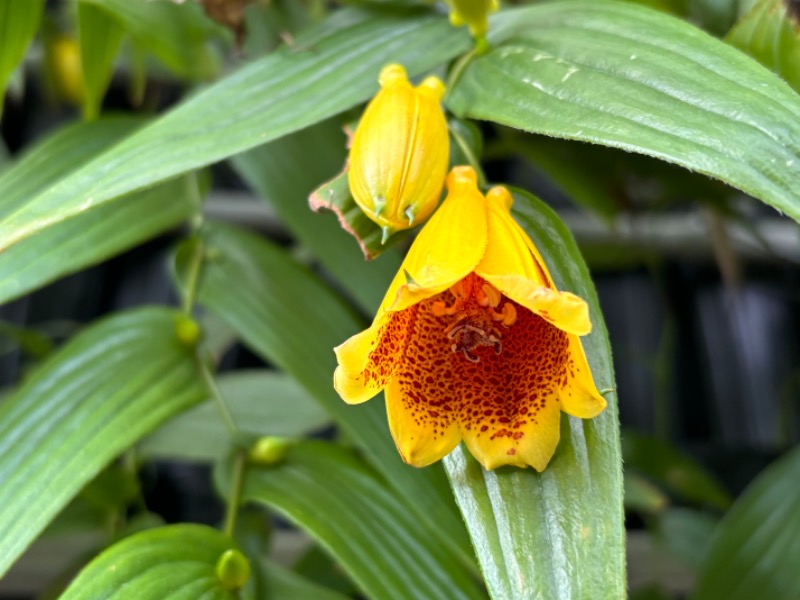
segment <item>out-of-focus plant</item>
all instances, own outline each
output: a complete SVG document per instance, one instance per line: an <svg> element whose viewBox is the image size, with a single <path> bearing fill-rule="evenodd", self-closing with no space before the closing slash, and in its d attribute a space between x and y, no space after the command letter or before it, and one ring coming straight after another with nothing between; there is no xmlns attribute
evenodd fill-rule
<svg viewBox="0 0 800 600"><path fill-rule="evenodd" d="M492 2L459 0L443 6L394 0L339 7L316 1L72 0L45 6L43 0L6 0L0 8L0 87L12 83L5 106L28 101L28 75L48 71L57 88L56 101L80 104L82 112L26 148L0 171L0 302L6 303L179 227L181 239L174 252L173 273L181 307L149 306L107 315L58 345L44 334L9 325L0 333L25 347L35 365L0 401L0 576L38 539L80 529L98 534L90 557L75 556L76 576L51 592L64 598L341 598L358 594L372 598L623 599L626 593L623 500L672 551L687 554L698 575L697 599L752 597L762 591L772 600L797 598L797 521L796 451L768 470L730 510L730 497L704 470L665 444L630 435L621 447L610 347L589 272L572 235L556 213L526 190L508 188L520 236L504 238L496 253L534 252L547 286L585 299L593 332L581 339L592 378L609 407L591 421L561 414L557 450L543 472L507 465L488 471L459 445L442 462L417 470L398 458L379 402L351 408L333 390L334 347L366 326L399 267L410 235L382 212L416 226L430 215L442 183L421 180L427 168L441 181L448 166L469 165L483 194L489 190L482 161L520 159L534 165L585 209L612 221L618 214L681 202L701 202L720 219L737 218L742 192L800 221L800 97L797 93L798 8L793 0L563 1L516 3L491 14ZM364 190L347 184L345 134L377 91L377 74L389 64L401 65L416 87L402 79L406 93L431 90L430 106L405 111L411 132L437 109L434 159L413 166L427 198L404 198L388 208L374 204L375 174ZM166 526L146 508L138 482L142 463L164 457L215 464L214 483L226 505L220 529L184 524ZM314 259L314 269L262 235L203 216L209 166L226 161ZM306 532L325 553L287 570L265 559L270 533L249 520L245 502L278 513ZM241 342L276 369L217 375L216 370L232 338ZM103 108L108 88L126 89L130 107L122 113ZM637 175L653 182L648 194L632 193ZM471 249L463 235L455 235L454 258ZM163 89L183 94L181 101L162 106ZM640 156L622 165L613 147ZM334 209L338 219L310 211L311 206ZM382 135L368 141L370 152L381 152ZM403 148L387 148L385 156L409 157ZM334 423L336 435L310 439ZM414 134L389 142L414 146ZM623 487L623 447L630 469Z"/></svg>

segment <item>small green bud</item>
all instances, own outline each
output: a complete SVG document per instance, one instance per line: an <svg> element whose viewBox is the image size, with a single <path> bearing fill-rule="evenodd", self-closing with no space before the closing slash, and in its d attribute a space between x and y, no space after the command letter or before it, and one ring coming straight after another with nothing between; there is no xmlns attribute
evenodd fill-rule
<svg viewBox="0 0 800 600"><path fill-rule="evenodd" d="M287 451L293 443L292 439L273 436L266 436L258 439L252 447L249 454L250 460L256 464L268 466L277 464L283 459Z"/></svg>
<svg viewBox="0 0 800 600"><path fill-rule="evenodd" d="M245 585L250 577L251 570L248 559L239 551L235 549L229 549L222 554L218 560L216 566L216 574L222 586L228 590L235 590L239 589Z"/></svg>
<svg viewBox="0 0 800 600"><path fill-rule="evenodd" d="M184 315L181 315L176 318L175 332L178 339L181 343L189 347L193 347L197 345L201 336L201 330L196 321L189 317Z"/></svg>

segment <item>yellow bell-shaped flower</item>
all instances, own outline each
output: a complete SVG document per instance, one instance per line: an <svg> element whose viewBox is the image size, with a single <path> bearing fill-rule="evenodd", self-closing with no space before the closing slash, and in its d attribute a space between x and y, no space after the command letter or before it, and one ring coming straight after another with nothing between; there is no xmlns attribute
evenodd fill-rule
<svg viewBox="0 0 800 600"><path fill-rule="evenodd" d="M368 105L352 139L349 167L349 186L354 199L366 215L383 229L383 242L395 231L412 227L427 219L436 208L443 187L449 161L449 141L447 125L440 102L445 90L443 83L437 77L428 77L417 87L412 86L403 67L397 63L383 67L379 77L381 89Z"/></svg>
<svg viewBox="0 0 800 600"><path fill-rule="evenodd" d="M584 420L602 413L607 403L597 389L580 338L590 332L592 326L587 302L570 292L558 290L538 249L510 213L513 199L506 187L493 187L485 196L479 189L473 168L456 166L447 178L448 195L436 213L421 230L389 288L371 326L335 348L338 363L333 385L346 403L364 403L384 389L390 431L404 461L419 468L440 460L463 440L475 458L488 470L507 464L544 471L559 444L561 411Z"/></svg>

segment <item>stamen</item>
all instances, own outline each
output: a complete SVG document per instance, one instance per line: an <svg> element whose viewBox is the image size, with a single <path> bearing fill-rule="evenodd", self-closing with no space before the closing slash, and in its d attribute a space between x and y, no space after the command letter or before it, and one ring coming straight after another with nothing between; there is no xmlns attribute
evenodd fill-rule
<svg viewBox="0 0 800 600"><path fill-rule="evenodd" d="M452 340L451 351L456 354L460 353L469 361L475 363L480 362L481 356L475 352L482 347L491 347L496 355L500 355L503 349L501 339L503 334L498 327L509 328L516 322L517 312L513 303L504 300L502 293L489 283L474 275L470 275L450 287L449 291L453 298L452 305L444 300L435 300L430 305L431 312L437 317L454 317L444 330L447 339Z"/></svg>
<svg viewBox="0 0 800 600"><path fill-rule="evenodd" d="M479 302L483 306L487 306L495 309L500 303L502 296L500 292L493 286L486 282L482 287L481 291L483 295Z"/></svg>

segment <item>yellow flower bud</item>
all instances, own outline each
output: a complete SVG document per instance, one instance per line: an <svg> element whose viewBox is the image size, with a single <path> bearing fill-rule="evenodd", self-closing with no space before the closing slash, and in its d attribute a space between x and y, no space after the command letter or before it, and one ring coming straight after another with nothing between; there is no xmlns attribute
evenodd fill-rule
<svg viewBox="0 0 800 600"><path fill-rule="evenodd" d="M447 172L449 152L449 140L446 120L440 104L445 89L443 84L437 77L429 77L416 87L412 86L403 67L397 63L383 67L379 79L381 89L368 105L353 137L350 155L349 174L349 186L354 199L367 216L383 228L383 242L395 231L412 227L427 219L437 206Z"/></svg>
<svg viewBox="0 0 800 600"><path fill-rule="evenodd" d="M467 25L472 36L480 40L484 38L488 30L488 14L495 11L499 8L499 4L498 0L445 0L451 9L450 16L451 25L458 27Z"/></svg>

